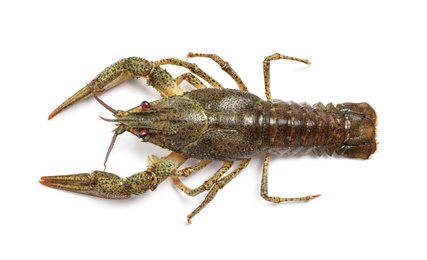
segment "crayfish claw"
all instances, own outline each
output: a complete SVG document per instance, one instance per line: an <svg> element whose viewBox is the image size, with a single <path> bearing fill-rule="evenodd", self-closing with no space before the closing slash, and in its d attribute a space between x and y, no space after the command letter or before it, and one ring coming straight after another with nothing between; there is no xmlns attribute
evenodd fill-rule
<svg viewBox="0 0 427 260"><path fill-rule="evenodd" d="M89 96L92 92L92 88L91 88L94 84L94 82L91 82L77 92L72 96L65 101L49 114L48 119L49 120L51 119L61 112Z"/></svg>
<svg viewBox="0 0 427 260"><path fill-rule="evenodd" d="M131 73L125 68L125 63L127 59L123 59L114 63L105 69L100 73L89 83L65 101L59 106L49 115L48 120L52 119L55 116L64 110L82 100L90 96L94 92L98 93L102 93L107 90L118 85L126 80L131 77Z"/></svg>
<svg viewBox="0 0 427 260"><path fill-rule="evenodd" d="M52 176L44 176L38 181L43 185L54 188L99 197L113 199L124 199L130 197L130 193L124 188L124 179L114 174L101 171L95 171L92 173L85 173L68 175Z"/></svg>

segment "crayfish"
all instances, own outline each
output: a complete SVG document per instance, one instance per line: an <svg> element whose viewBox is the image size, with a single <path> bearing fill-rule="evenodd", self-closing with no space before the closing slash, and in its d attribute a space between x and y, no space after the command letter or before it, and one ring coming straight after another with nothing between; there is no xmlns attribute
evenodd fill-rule
<svg viewBox="0 0 427 260"><path fill-rule="evenodd" d="M159 159L154 156L150 159L148 168L129 177L123 178L111 173L97 170L91 173L41 177L40 183L47 186L109 199L122 199L154 189L167 178L171 178L175 186L192 197L208 190L206 198L187 218L188 222L208 204L223 187L237 176L249 163L252 157L260 153L266 153L262 171L261 196L266 200L276 203L290 201L311 200L321 194L294 198L284 198L268 195L268 168L271 155L292 154L313 152L318 155L335 153L350 158L368 159L376 150L376 113L368 103L343 103L336 106L329 104L325 107L321 102L311 106L306 103L285 102L280 100L272 100L270 92L270 60L286 59L311 65L308 60L285 56L277 53L269 56L263 61L266 101L248 92L247 88L241 79L228 63L215 54L201 54L189 53L188 57L207 57L218 63L221 67L237 84L239 90L226 89L196 65L185 61L173 58L151 62L142 58L134 57L119 60L105 69L92 81L63 103L49 115L49 120L65 109L86 98L92 96L114 115L114 119L103 119L117 124L106 158L105 164L118 135L129 132L144 142L149 142L173 152ZM148 83L161 93L162 99L150 102L144 101L138 106L126 111L112 109L96 96L128 79L144 77ZM182 183L179 177L185 177L205 167L213 161L223 161L223 164L217 172L200 186L194 189L189 188ZM184 67L190 71L174 78L160 66L168 64ZM179 170L179 167L189 158L195 158L201 161L192 166ZM197 89L185 93L180 85L184 79ZM235 161L241 161L237 168L226 176L225 174ZM214 88L207 88L198 77L210 84Z"/></svg>

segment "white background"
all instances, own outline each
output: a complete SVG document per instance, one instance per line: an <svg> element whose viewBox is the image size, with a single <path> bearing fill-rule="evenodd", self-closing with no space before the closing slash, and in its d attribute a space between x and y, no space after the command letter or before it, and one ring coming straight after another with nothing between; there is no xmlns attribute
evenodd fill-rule
<svg viewBox="0 0 427 260"><path fill-rule="evenodd" d="M0 7L1 45L1 109L2 113L1 174L0 254L2 259L164 259L396 259L426 259L426 122L425 117L427 41L425 37L427 20L422 1L299 1L295 4L284 1L207 1L175 1L86 1L82 2L40 1L3 2ZM313 103L370 102L379 115L378 135L379 151L366 161L324 156L273 158L270 168L270 195L299 196L322 193L321 197L309 202L274 205L259 197L263 154L254 158L246 170L221 191L209 206L194 218L192 225L186 224L186 217L203 199L204 195L192 198L184 195L168 179L154 191L122 201L106 200L47 188L37 183L40 176L89 172L101 168L115 126L98 118L113 116L93 99L87 99L48 122L47 117L52 110L97 75L103 68L124 57L140 56L152 61L172 57L185 59L188 51L217 54L230 63L252 92L264 98L262 60L274 52L311 60L311 66L289 61L273 61L271 72L272 97L279 99ZM119 137L110 158L107 170L125 177L145 169L147 155L164 156L168 151L138 141L133 135L125 134ZM129 109L144 100L154 100L161 97L141 79L127 83L102 95L104 101L115 109ZM191 59L226 87L235 88L235 83L214 63L206 58ZM183 181L193 187L207 179L220 165L215 165ZM164 66L174 77L187 70L171 66Z"/></svg>

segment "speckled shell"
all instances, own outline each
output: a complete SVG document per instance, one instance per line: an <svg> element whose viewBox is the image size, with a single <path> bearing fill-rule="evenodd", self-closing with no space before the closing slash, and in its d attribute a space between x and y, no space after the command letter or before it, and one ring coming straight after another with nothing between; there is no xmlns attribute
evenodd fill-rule
<svg viewBox="0 0 427 260"><path fill-rule="evenodd" d="M229 161L250 158L261 152L266 152L276 155L312 151L316 154L320 155L324 153L331 155L335 152L341 155L352 158L368 158L376 149L375 131L376 113L368 103L346 103L335 106L329 103L326 107L320 103L311 106L305 103L285 102L279 100L265 101L254 95L244 91L228 89L202 89L192 91L182 95L156 101L153 104L166 106L170 108L169 112L159 118L159 125L168 124L169 129L175 129L168 134L153 135L147 140L157 145L187 156L203 160L216 160Z"/></svg>
<svg viewBox="0 0 427 260"><path fill-rule="evenodd" d="M263 125L269 139L265 140L267 152L276 155L280 155L286 153L295 154L300 152L307 153L311 151L319 156L325 153L331 155L335 152L340 155L351 158L359 158L366 159L375 152L377 143L376 140L376 114L372 107L366 103L347 103L339 104L335 107L330 102L326 107L321 103L316 103L313 107L306 103L284 102L280 100L273 100L270 106L266 106L265 121Z"/></svg>

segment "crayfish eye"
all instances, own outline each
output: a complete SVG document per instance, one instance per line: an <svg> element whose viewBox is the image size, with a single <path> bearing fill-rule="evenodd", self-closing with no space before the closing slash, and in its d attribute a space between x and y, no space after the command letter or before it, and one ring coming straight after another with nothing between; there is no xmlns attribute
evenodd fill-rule
<svg viewBox="0 0 427 260"><path fill-rule="evenodd" d="M147 129L145 129L141 130L138 134L138 137L142 139L143 142L144 140L148 134L149 133Z"/></svg>
<svg viewBox="0 0 427 260"><path fill-rule="evenodd" d="M143 110L149 110L151 106L149 102L147 101L143 101L141 104L142 111Z"/></svg>

